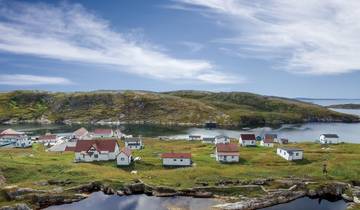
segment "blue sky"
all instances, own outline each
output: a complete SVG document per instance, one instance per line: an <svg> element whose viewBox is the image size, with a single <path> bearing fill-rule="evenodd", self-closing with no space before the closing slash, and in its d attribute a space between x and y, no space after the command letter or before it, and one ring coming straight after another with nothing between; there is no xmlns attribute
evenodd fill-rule
<svg viewBox="0 0 360 210"><path fill-rule="evenodd" d="M303 1L287 0L252 1L240 0L171 0L165 1L129 0L100 2L96 0L72 1L12 1L0 0L0 90L33 89L55 91L83 91L105 89L130 89L160 91L187 89L218 91L242 91L289 97L346 98L359 98L360 64L359 54L360 50L360 16L357 11L360 7L360 2L356 0L345 1L331 0L327 1L317 0Z"/></svg>

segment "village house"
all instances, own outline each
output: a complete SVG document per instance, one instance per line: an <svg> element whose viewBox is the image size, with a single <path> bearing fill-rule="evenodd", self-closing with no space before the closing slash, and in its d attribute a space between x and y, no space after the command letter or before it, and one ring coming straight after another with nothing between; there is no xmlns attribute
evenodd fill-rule
<svg viewBox="0 0 360 210"><path fill-rule="evenodd" d="M270 135L265 135L264 139L262 141L261 139L260 145L264 147L273 147L274 145L274 138Z"/></svg>
<svg viewBox="0 0 360 210"><path fill-rule="evenodd" d="M114 131L111 129L95 129L93 134L93 138L113 138L114 136Z"/></svg>
<svg viewBox="0 0 360 210"><path fill-rule="evenodd" d="M202 139L202 143L210 144L214 144L215 142L215 137L203 137Z"/></svg>
<svg viewBox="0 0 360 210"><path fill-rule="evenodd" d="M336 134L321 134L319 139L321 144L338 144L339 142L339 136Z"/></svg>
<svg viewBox="0 0 360 210"><path fill-rule="evenodd" d="M125 147L123 148L122 148L118 156L117 157L117 165L120 166L126 166L130 165L133 160L132 156L132 152L131 149Z"/></svg>
<svg viewBox="0 0 360 210"><path fill-rule="evenodd" d="M289 142L289 140L285 138L281 138L279 141L280 144L288 144Z"/></svg>
<svg viewBox="0 0 360 210"><path fill-rule="evenodd" d="M192 166L191 153L175 153L171 152L173 153L163 153L161 156L163 164L163 166L179 166L177 167Z"/></svg>
<svg viewBox="0 0 360 210"><path fill-rule="evenodd" d="M256 138L254 134L240 134L239 140L239 144L242 146L256 146Z"/></svg>
<svg viewBox="0 0 360 210"><path fill-rule="evenodd" d="M19 132L10 128L3 130L0 132L0 134L24 134L24 132Z"/></svg>
<svg viewBox="0 0 360 210"><path fill-rule="evenodd" d="M126 148L133 149L142 149L144 146L143 142L141 137L128 137L124 139L125 145Z"/></svg>
<svg viewBox="0 0 360 210"><path fill-rule="evenodd" d="M76 146L76 142L72 141L70 142L65 142L58 144L55 145L49 148L47 151L52 152L59 152L74 151Z"/></svg>
<svg viewBox="0 0 360 210"><path fill-rule="evenodd" d="M119 146L116 140L109 140L103 139L105 140L85 140L77 141L76 144L74 151L75 151L75 162L85 162L102 161L115 160L117 156L119 153Z"/></svg>
<svg viewBox="0 0 360 210"><path fill-rule="evenodd" d="M27 135L23 134L19 134L9 133L10 134L3 133L5 134L0 134L0 147L13 147L22 148L31 147L32 145L32 143L31 139L29 139Z"/></svg>
<svg viewBox="0 0 360 210"><path fill-rule="evenodd" d="M265 134L263 139L268 139L268 140L272 139L273 143L279 143L279 140L277 134Z"/></svg>
<svg viewBox="0 0 360 210"><path fill-rule="evenodd" d="M230 138L227 136L223 135L219 135L215 137L215 144L226 144L230 143Z"/></svg>
<svg viewBox="0 0 360 210"><path fill-rule="evenodd" d="M89 136L89 131L83 127L80 128L73 132L73 138L80 140L89 139L91 139L90 134Z"/></svg>
<svg viewBox="0 0 360 210"><path fill-rule="evenodd" d="M297 160L301 160L303 159L303 155L304 151L302 149L292 148L277 148L277 154L283 158L289 161Z"/></svg>
<svg viewBox="0 0 360 210"><path fill-rule="evenodd" d="M217 144L216 147L215 155L216 157L216 161L223 162L239 162L239 149L237 144L232 144L228 143L230 144Z"/></svg>
<svg viewBox="0 0 360 210"><path fill-rule="evenodd" d="M201 140L201 135L189 135L189 140Z"/></svg>
<svg viewBox="0 0 360 210"><path fill-rule="evenodd" d="M53 134L45 134L47 135L40 136L38 137L37 142L37 143L44 144L46 146L52 146L58 143L59 139L57 135Z"/></svg>

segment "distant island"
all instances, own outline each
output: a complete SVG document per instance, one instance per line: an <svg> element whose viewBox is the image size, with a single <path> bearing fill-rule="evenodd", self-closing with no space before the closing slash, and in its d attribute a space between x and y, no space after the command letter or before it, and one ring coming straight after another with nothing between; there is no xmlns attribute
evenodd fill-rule
<svg viewBox="0 0 360 210"><path fill-rule="evenodd" d="M359 117L336 112L321 106L292 99L241 92L223 92L189 91L156 92L144 91L104 91L82 92L70 92L14 91L0 93L0 123L12 124L21 123L63 123L67 124L76 123L117 123L140 124L183 125L193 126L202 125L206 122L215 122L221 126L259 126L311 122L359 122Z"/></svg>
<svg viewBox="0 0 360 210"><path fill-rule="evenodd" d="M327 106L327 108L343 109L360 109L360 104L355 104L352 103L348 104L339 104Z"/></svg>

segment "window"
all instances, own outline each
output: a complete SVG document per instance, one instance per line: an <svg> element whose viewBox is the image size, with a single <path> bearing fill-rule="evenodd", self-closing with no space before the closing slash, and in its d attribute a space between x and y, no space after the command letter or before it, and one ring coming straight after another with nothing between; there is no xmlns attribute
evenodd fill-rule
<svg viewBox="0 0 360 210"><path fill-rule="evenodd" d="M122 158L119 159L122 161L124 161L126 159L122 157Z"/></svg>
<svg viewBox="0 0 360 210"><path fill-rule="evenodd" d="M298 156L300 154L296 152L295 155L296 156Z"/></svg>
<svg viewBox="0 0 360 210"><path fill-rule="evenodd" d="M177 161L177 159L173 159L173 161Z"/></svg>
<svg viewBox="0 0 360 210"><path fill-rule="evenodd" d="M95 154L94 157L97 158L98 158L98 154Z"/></svg>
<svg viewBox="0 0 360 210"><path fill-rule="evenodd" d="M232 159L234 159L234 156L232 156Z"/></svg>
<svg viewBox="0 0 360 210"><path fill-rule="evenodd" d="M181 163L183 160L184 159L180 159Z"/></svg>

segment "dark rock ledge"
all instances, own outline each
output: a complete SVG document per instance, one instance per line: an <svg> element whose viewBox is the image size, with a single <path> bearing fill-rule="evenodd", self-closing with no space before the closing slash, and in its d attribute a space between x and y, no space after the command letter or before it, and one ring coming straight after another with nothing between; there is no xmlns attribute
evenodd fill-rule
<svg viewBox="0 0 360 210"><path fill-rule="evenodd" d="M360 194L360 187L353 183L331 182L316 186L314 189L309 186L317 183L308 180L290 179L286 180L274 180L287 188L283 189L277 189L267 190L266 186L271 180L262 180L254 182L238 183L241 185L232 185L235 183L222 183L212 187L208 186L191 188L178 190L173 188L158 186L151 186L144 183L139 180L134 183L125 185L119 189L115 190L109 186L100 182L94 182L79 186L69 188L64 190L62 186L66 185L67 181L51 181L52 185L56 184L61 187L56 187L51 190L37 190L30 188L21 188L17 186L9 186L2 188L8 197L9 201L18 201L22 203L12 206L2 207L0 210L27 210L31 208L23 203L31 204L32 208L37 209L45 208L49 206L75 202L87 198L90 193L101 191L107 194L116 194L120 196L136 194L146 194L152 196L162 197L179 196L187 196L199 198L209 198L217 196L213 194L214 189L238 188L242 190L257 188L264 191L264 195L259 197L237 197L237 202L218 205L214 208L223 209L252 210L271 206L292 201L305 196L316 197L342 199L349 202L349 206L359 202Z"/></svg>

